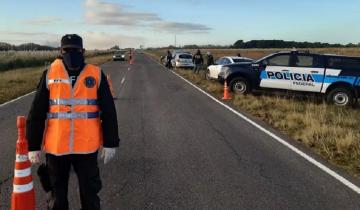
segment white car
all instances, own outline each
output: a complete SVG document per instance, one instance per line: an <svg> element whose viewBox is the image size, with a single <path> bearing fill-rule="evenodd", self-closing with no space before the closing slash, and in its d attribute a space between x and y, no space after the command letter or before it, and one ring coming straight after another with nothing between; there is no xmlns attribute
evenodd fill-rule
<svg viewBox="0 0 360 210"><path fill-rule="evenodd" d="M244 62L252 62L253 60L253 59L245 57L239 57L235 56L231 57L232 56L225 56L227 57L222 57L217 60L216 60L214 65L210 65L207 69L206 75L206 79L217 79L222 67L225 65Z"/></svg>
<svg viewBox="0 0 360 210"><path fill-rule="evenodd" d="M194 66L193 62L192 61L192 54L188 53L176 53L172 61L172 65L175 67L186 68L193 68Z"/></svg>

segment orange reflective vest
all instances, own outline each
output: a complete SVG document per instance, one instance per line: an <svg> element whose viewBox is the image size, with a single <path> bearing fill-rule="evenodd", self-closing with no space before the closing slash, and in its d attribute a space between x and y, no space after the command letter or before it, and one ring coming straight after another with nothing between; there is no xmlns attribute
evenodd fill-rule
<svg viewBox="0 0 360 210"><path fill-rule="evenodd" d="M44 136L44 150L48 153L56 155L77 154L87 154L92 153L98 150L102 141L102 133L97 93L101 78L101 70L96 66L87 64L81 72L73 88L67 72L61 59L56 59L51 65L47 74L47 86L50 94L49 101L49 111L47 115L47 125Z"/></svg>

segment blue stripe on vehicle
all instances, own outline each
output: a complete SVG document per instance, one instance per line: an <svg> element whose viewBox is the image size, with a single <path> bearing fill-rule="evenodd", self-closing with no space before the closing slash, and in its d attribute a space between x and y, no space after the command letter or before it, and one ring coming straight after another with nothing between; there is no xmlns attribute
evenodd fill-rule
<svg viewBox="0 0 360 210"><path fill-rule="evenodd" d="M356 77L352 76L325 76L324 83L330 83L341 82L345 82L350 84L354 84L354 83L356 79Z"/></svg>
<svg viewBox="0 0 360 210"><path fill-rule="evenodd" d="M267 74L265 70L261 71L260 79L267 79Z"/></svg>
<svg viewBox="0 0 360 210"><path fill-rule="evenodd" d="M324 79L324 75L322 74L311 74L312 78L313 76L314 81L318 83L322 83Z"/></svg>
<svg viewBox="0 0 360 210"><path fill-rule="evenodd" d="M357 77L357 83L356 81L355 86L360 86L360 77Z"/></svg>
<svg viewBox="0 0 360 210"><path fill-rule="evenodd" d="M357 76L353 84L355 86L358 81L358 77Z"/></svg>

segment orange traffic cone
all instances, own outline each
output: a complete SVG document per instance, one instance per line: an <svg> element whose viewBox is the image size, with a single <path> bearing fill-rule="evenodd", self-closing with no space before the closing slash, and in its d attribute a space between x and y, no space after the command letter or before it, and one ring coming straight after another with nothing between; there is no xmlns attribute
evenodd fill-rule
<svg viewBox="0 0 360 210"><path fill-rule="evenodd" d="M112 81L109 74L107 74L107 79L111 93L113 97L114 99L116 95L115 95L112 83Z"/></svg>
<svg viewBox="0 0 360 210"><path fill-rule="evenodd" d="M229 100L232 99L229 93L229 89L228 88L227 83L225 80L224 87L224 91L223 98L221 99L225 100Z"/></svg>
<svg viewBox="0 0 360 210"><path fill-rule="evenodd" d="M35 193L33 185L33 181L31 173L31 164L28 158L28 147L27 140L25 136L25 128L26 120L24 116L18 116L17 121L18 132L18 136L16 148L16 154L15 169L13 183L13 189L11 205L11 210L35 210Z"/></svg>

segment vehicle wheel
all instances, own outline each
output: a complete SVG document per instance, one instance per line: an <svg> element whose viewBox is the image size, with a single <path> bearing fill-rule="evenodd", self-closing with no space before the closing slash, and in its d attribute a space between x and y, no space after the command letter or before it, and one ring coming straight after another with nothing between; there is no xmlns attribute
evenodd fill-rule
<svg viewBox="0 0 360 210"><path fill-rule="evenodd" d="M339 87L332 90L327 94L327 102L338 106L350 106L354 104L354 93L350 90L347 88L343 88Z"/></svg>
<svg viewBox="0 0 360 210"><path fill-rule="evenodd" d="M210 71L211 70L207 69L205 74L205 78L206 80L210 80L211 79L210 75Z"/></svg>
<svg viewBox="0 0 360 210"><path fill-rule="evenodd" d="M249 82L244 78L239 77L232 80L229 85L230 89L235 93L242 94L246 94L250 92L251 90L251 88Z"/></svg>

